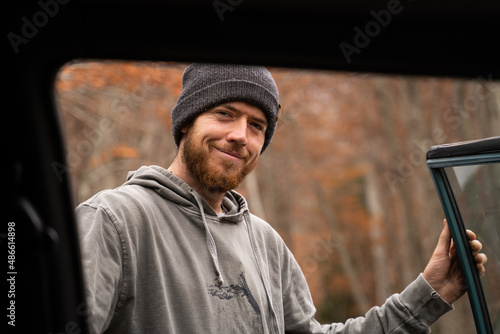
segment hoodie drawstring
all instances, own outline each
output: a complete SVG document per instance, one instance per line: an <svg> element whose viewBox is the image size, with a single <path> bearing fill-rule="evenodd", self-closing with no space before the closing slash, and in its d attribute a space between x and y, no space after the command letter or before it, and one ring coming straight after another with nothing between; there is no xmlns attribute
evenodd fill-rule
<svg viewBox="0 0 500 334"><path fill-rule="evenodd" d="M270 286L269 285L270 279L268 275L268 272L263 270L260 259L262 258L258 253L258 249L255 243L256 243L255 238L251 224L251 219L247 208L244 212L244 218L246 222L248 232L251 245L260 275L266 294L268 300L269 306L274 322L273 324L275 333L279 333L278 320L277 316L274 309Z"/></svg>
<svg viewBox="0 0 500 334"><path fill-rule="evenodd" d="M222 287L224 281L219 265L216 245L207 223L204 212L202 200L199 194L192 189L190 191L193 195L199 207L201 213L202 219L204 226L207 239L207 246L216 272L217 278L217 284Z"/></svg>

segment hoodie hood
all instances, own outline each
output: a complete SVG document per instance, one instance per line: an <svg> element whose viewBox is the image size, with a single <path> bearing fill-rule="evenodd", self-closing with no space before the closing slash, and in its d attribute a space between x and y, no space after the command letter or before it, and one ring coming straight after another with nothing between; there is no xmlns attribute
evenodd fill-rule
<svg viewBox="0 0 500 334"><path fill-rule="evenodd" d="M191 187L181 179L161 166L141 166L138 170L129 172L127 176L127 185L138 185L152 189L157 192L160 196L170 201L187 209L213 216L217 216L217 214L211 206ZM223 199L223 204L227 211L226 215L219 217L222 222L232 222L237 223L245 211L248 211L248 206L244 197L235 191L229 191ZM201 206L198 200L196 194L201 198Z"/></svg>

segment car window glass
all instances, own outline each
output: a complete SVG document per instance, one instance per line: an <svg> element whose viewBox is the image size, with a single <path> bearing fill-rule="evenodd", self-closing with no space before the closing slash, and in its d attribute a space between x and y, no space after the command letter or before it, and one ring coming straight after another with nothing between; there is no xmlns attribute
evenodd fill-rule
<svg viewBox="0 0 500 334"><path fill-rule="evenodd" d="M451 167L445 169L453 191L465 227L476 232L484 247L484 251L488 257L487 271L485 277L481 280L493 327L495 332L500 332L500 163L491 163L491 164Z"/></svg>

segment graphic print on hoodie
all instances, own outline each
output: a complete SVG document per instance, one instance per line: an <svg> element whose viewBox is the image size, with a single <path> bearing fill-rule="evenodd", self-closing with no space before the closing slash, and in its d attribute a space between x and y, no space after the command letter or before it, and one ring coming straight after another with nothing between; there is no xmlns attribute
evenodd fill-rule
<svg viewBox="0 0 500 334"><path fill-rule="evenodd" d="M247 284L244 273L243 272L239 275L237 284L224 285L220 286L216 283L208 286L208 293L215 298L218 298L224 302L218 306L220 308L215 312L219 317L225 320L218 322L219 327L218 330L221 333L228 333L232 329L227 327L227 324L231 323L230 319L226 319L228 314L228 310L238 309L242 311L247 315L248 322L252 328L261 328L263 327L261 310L256 300L253 296Z"/></svg>

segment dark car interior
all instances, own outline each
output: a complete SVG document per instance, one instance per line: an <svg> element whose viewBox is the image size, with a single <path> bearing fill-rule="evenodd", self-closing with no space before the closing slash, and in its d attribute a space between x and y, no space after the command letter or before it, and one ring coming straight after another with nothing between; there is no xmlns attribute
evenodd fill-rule
<svg viewBox="0 0 500 334"><path fill-rule="evenodd" d="M498 79L500 75L498 36L500 29L500 3L492 1L443 1L439 2L403 0L375 1L270 1L254 0L174 1L50 0L30 1L25 0L7 3L3 12L4 31L5 81L6 119L3 123L7 153L2 167L8 200L2 211L1 245L5 260L9 243L15 243L15 253L8 260L5 277L7 281L7 292L16 298L7 298L3 305L7 312L3 327L13 332L52 333L87 333L80 261L71 196L67 173L61 173L62 179L54 173L54 162L64 161L64 143L55 107L53 87L56 74L62 65L75 59L122 59L127 60L233 62L353 72L361 71L396 74Z"/></svg>

